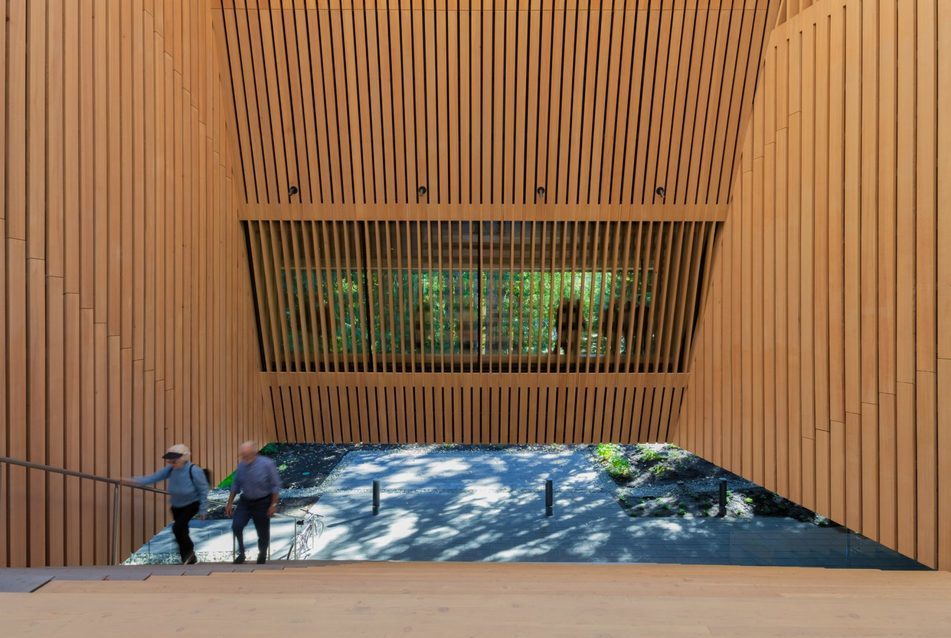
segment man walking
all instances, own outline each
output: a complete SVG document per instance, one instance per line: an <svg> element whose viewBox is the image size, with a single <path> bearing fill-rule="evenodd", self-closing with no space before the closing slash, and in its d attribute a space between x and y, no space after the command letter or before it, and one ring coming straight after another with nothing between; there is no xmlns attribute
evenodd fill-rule
<svg viewBox="0 0 951 638"><path fill-rule="evenodd" d="M236 538L239 552L234 561L235 565L245 563L245 550L243 532L249 520L253 520L258 537L258 564L265 564L269 542L269 533L270 519L276 512L281 486L281 482L276 465L270 458L258 455L256 444L250 440L241 444L239 451L240 461L234 477L225 512L230 517L234 511L232 529ZM233 507L235 496L242 495L235 508Z"/></svg>

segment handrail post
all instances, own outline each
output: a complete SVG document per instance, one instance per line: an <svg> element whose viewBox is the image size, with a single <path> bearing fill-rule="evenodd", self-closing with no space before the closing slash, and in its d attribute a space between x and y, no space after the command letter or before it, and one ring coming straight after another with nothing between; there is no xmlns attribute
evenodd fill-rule
<svg viewBox="0 0 951 638"><path fill-rule="evenodd" d="M727 498L727 483L726 479L720 479L719 483L718 506L718 512L717 517L722 518L726 516Z"/></svg>
<svg viewBox="0 0 951 638"><path fill-rule="evenodd" d="M119 561L119 545L118 540L119 538L118 529L120 517L119 512L120 505L119 484L115 484L113 490L113 513L112 536L111 542L112 554L112 565L118 565Z"/></svg>

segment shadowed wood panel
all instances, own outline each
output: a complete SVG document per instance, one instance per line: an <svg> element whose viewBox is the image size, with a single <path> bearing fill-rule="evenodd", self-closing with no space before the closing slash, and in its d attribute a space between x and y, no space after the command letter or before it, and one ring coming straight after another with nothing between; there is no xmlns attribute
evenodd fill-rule
<svg viewBox="0 0 951 638"><path fill-rule="evenodd" d="M544 0L508 3L330 2L303 0L214 0L212 13L225 32L218 49L231 101L245 199L249 204L333 203L384 204L556 204L727 203L733 176L739 134L749 114L764 42L780 3L773 0L626 0L582 5Z"/></svg>
<svg viewBox="0 0 951 638"><path fill-rule="evenodd" d="M260 378L265 390L265 407L274 430L266 435L278 441L326 443L424 443L447 442L492 444L507 443L596 443L606 441L625 443L667 441L686 380L686 374L633 374L569 375L559 374L463 373L448 375L433 373L335 373L263 373ZM550 406L563 406L570 403L573 409L552 410ZM372 419L367 417L369 406L376 406Z"/></svg>
<svg viewBox="0 0 951 638"><path fill-rule="evenodd" d="M683 416L672 439L723 466L759 480L758 469L776 463L778 492L934 568L951 569L951 460L948 400L951 317L949 301L951 189L950 123L943 115L951 103L951 59L939 53L951 45L951 6L936 0L910 2L841 0L786 2L785 20L770 36L764 60L765 73L755 99L753 124L747 128L731 211L712 273L712 284L698 330L702 336L691 365ZM704 388L733 388L733 402L712 402ZM744 452L743 462L724 448L739 437ZM776 399L762 404L759 392ZM762 445L776 434L776 447Z"/></svg>

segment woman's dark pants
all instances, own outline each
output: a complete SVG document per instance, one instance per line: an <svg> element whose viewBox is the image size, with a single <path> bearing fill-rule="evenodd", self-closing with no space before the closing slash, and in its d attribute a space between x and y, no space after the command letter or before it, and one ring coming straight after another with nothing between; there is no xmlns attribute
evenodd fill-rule
<svg viewBox="0 0 951 638"><path fill-rule="evenodd" d="M173 534L179 547L181 558L183 563L187 561L193 553L194 549L194 545L189 536L189 522L199 511L200 504L198 501L182 507L170 507L174 520L172 528Z"/></svg>

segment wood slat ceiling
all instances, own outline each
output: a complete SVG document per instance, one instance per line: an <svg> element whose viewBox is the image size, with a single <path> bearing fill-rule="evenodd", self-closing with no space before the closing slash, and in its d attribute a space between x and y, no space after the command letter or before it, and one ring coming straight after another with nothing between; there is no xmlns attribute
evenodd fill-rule
<svg viewBox="0 0 951 638"><path fill-rule="evenodd" d="M754 94L763 41L780 3L775 0L646 0L466 2L278 0L212 0L225 84L233 92L233 114L245 196L249 204L668 204L712 204L728 202L738 142Z"/></svg>

